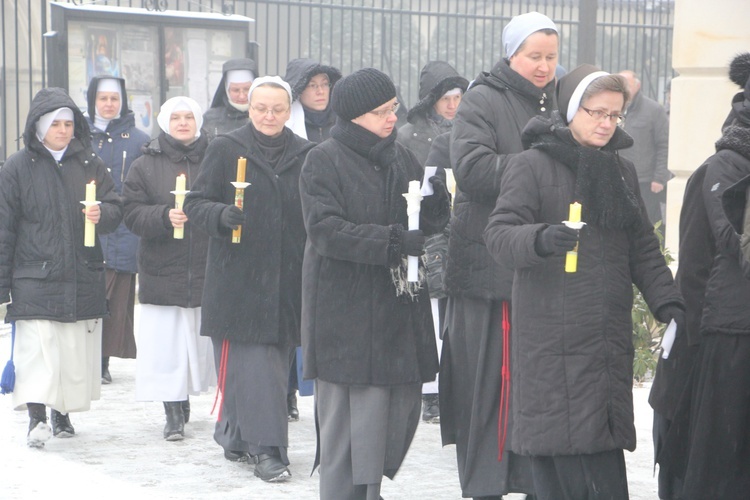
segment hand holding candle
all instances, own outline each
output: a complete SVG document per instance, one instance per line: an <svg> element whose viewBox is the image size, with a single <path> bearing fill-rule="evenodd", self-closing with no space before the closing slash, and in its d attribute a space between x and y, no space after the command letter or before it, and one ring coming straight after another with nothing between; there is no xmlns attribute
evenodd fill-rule
<svg viewBox="0 0 750 500"><path fill-rule="evenodd" d="M408 192L403 194L407 201L408 230L419 230L420 211L422 198L420 184L419 180L409 181ZM418 261L419 257L413 256L408 256L407 261L407 278L409 282L418 282Z"/></svg>
<svg viewBox="0 0 750 500"><path fill-rule="evenodd" d="M244 191L246 187L250 185L250 183L245 182L246 166L246 158L243 157L239 157L237 163L237 174L236 181L231 183L235 188L235 205L241 210L243 210L244 202ZM233 230L232 237L232 243L240 243L242 227L240 226Z"/></svg>
<svg viewBox="0 0 750 500"><path fill-rule="evenodd" d="M581 203L575 202L571 204L570 203L568 220L563 222L566 226L578 230L580 230L586 222L581 222ZM577 272L578 242L573 250L567 252L565 264L565 272L572 273Z"/></svg>
<svg viewBox="0 0 750 500"><path fill-rule="evenodd" d="M183 216L182 210L186 194L190 191L186 191L186 175L182 174L176 177L176 181L175 190L171 192L175 195L175 210L178 210L181 214ZM184 222L178 226L175 226L173 230L173 239L184 239ZM170 220L172 219L172 215L170 212Z"/></svg>
<svg viewBox="0 0 750 500"><path fill-rule="evenodd" d="M84 229L84 247L95 247L95 224L98 223L100 216L100 210L98 206L100 202L96 200L96 185L95 181L92 181L85 186L85 200L80 202L86 207L83 210L85 214Z"/></svg>

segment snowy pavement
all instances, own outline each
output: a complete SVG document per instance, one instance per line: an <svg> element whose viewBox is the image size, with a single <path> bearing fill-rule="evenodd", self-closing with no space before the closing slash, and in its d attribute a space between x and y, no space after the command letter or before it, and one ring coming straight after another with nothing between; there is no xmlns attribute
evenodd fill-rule
<svg viewBox="0 0 750 500"><path fill-rule="evenodd" d="M216 414L211 415L214 393L191 398L192 413L184 441L168 442L163 439L164 413L161 403L134 402L135 361L112 358L110 364L113 383L102 387L102 398L92 404L92 411L70 414L77 435L69 439L52 438L43 450L29 449L25 443L28 420L26 412L14 412L10 395L0 397L0 499L75 498L79 500L244 499L317 499L318 475L311 473L315 452L315 438L312 397L299 398L300 421L289 423L289 449L291 480L281 484L268 484L254 477L252 465L227 462L223 457L222 450L211 438ZM421 423L414 441L395 481L384 479L382 495L386 500L403 499L457 500L461 497L456 468L455 446L441 447L439 425ZM649 386L634 388L638 450L626 454L631 500L657 500L657 483L653 473L651 432L652 412L647 403ZM4 324L0 329L0 367L4 367L9 357L11 343L9 329ZM520 500L524 495L509 495L506 499Z"/></svg>

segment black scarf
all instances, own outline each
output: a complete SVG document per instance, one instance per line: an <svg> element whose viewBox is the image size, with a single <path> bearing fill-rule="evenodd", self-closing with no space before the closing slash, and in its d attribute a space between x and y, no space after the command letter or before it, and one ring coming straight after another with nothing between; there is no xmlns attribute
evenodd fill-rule
<svg viewBox="0 0 750 500"><path fill-rule="evenodd" d="M750 161L750 128L738 125L733 125L724 129L722 136L715 144L717 152L724 149L731 150L741 155Z"/></svg>
<svg viewBox="0 0 750 500"><path fill-rule="evenodd" d="M162 151L168 155L171 160L176 163L183 159L187 159L190 163L197 164L202 161L208 142L206 134L202 133L196 140L187 145L184 144L165 132L161 133L158 139Z"/></svg>
<svg viewBox="0 0 750 500"><path fill-rule="evenodd" d="M263 158L275 169L284 155L288 144L283 130L279 136L275 137L268 136L256 130L251 121L250 126L251 134L254 140L256 147L260 153L260 156Z"/></svg>
<svg viewBox="0 0 750 500"><path fill-rule="evenodd" d="M563 163L576 174L574 199L582 204L582 219L588 224L607 229L634 230L641 228L642 218L638 198L625 183L620 169L621 160L616 150L632 145L632 139L622 129L618 128L609 143L600 149L596 149L582 146L575 141L569 128L562 122L559 113L555 112L552 119L536 118L540 122L546 123L538 129L544 132L533 137L526 136L526 140L531 140L531 148L543 151L553 158Z"/></svg>
<svg viewBox="0 0 750 500"><path fill-rule="evenodd" d="M329 126L333 121L335 116L329 103L329 105L323 111L313 110L303 106L305 119L306 124L318 128L323 128Z"/></svg>

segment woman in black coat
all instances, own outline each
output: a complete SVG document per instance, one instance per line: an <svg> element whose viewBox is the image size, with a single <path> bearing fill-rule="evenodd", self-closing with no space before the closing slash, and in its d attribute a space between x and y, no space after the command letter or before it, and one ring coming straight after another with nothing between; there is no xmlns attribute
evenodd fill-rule
<svg viewBox="0 0 750 500"><path fill-rule="evenodd" d="M303 273L303 301L302 332L305 378L316 378L316 409L319 428L320 498L378 499L383 474L393 478L406 454L419 421L421 384L434 378L438 366L428 290L424 285L424 276L417 282L406 281L406 257L424 254L424 235L436 233L446 225L450 211L445 183L431 178L435 193L421 201L420 230L408 230L406 194L410 181L420 181L424 171L412 153L396 142L396 89L389 77L376 69L364 68L340 80L334 88L332 106L338 117L331 139L315 147L307 156L300 181L304 218L308 236Z"/></svg>
<svg viewBox="0 0 750 500"><path fill-rule="evenodd" d="M188 223L182 208L174 206L176 197L185 193L174 193L178 179L188 191L198 174L208 143L207 133L201 131L202 118L200 106L192 98L172 97L164 103L156 120L163 132L143 149L144 155L134 162L124 185L125 225L139 237L138 258L140 315L139 324L139 348L136 367L136 401L163 401L167 420L163 438L172 441L184 438L184 425L189 419L189 394L198 395L216 381L211 340L200 336L201 302L208 246L208 234Z"/></svg>
<svg viewBox="0 0 750 500"><path fill-rule="evenodd" d="M530 456L535 493L539 499L579 498L628 500L628 490L623 449L634 450L636 443L632 395L633 366L632 319L633 283L639 288L656 318L666 323L674 319L681 331L684 321L684 307L638 193L637 177L632 163L619 157L617 151L632 144L632 139L617 125L628 98L627 84L621 76L604 73L586 64L565 75L556 86L560 110L551 119L535 118L524 129L524 142L531 148L510 160L501 191L484 236L492 256L516 269L513 283L512 408L515 425L511 443L513 452ZM561 222L574 219L572 203L580 203L583 225L579 232ZM577 270L566 271L566 254L578 244Z"/></svg>
<svg viewBox="0 0 750 500"><path fill-rule="evenodd" d="M197 178L186 200L185 211L190 223L208 233L210 237L207 269L203 293L201 335L212 337L222 400L214 438L221 445L228 460L246 460L249 453L255 463L255 475L265 481L283 481L290 477L288 455L287 387L290 349L299 344L300 326L302 257L306 238L300 202L299 175L306 153L313 145L284 126L290 112L291 90L286 82L275 76L255 79L250 90L250 124L212 140ZM239 158L247 159L243 209L234 206L236 189L231 183L237 180ZM241 226L240 242L233 243L232 231Z"/></svg>
<svg viewBox="0 0 750 500"><path fill-rule="evenodd" d="M47 88L38 92L32 101L23 136L25 147L10 157L0 171L0 303L8 303L6 321L16 321L15 363L17 376L12 405L18 410L28 409L30 420L27 442L30 447L42 447L50 435L45 406L51 407L52 432L59 437L70 437L75 433L67 412L89 410L91 401L99 399L101 382L101 318L107 315L103 254L98 238L94 237L93 247L84 246L84 221L94 223L96 232L101 234L114 231L122 219L122 205L106 166L91 149L89 129L83 114L62 88ZM101 202L82 214L88 183L96 182L96 200Z"/></svg>

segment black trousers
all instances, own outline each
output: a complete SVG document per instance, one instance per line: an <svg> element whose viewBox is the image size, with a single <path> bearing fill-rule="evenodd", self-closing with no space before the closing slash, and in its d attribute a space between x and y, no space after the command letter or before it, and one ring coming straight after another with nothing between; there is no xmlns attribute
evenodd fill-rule
<svg viewBox="0 0 750 500"><path fill-rule="evenodd" d="M593 454L548 457L544 456L531 456L531 464L534 486L538 500L628 500L629 497L624 453L621 449Z"/></svg>

